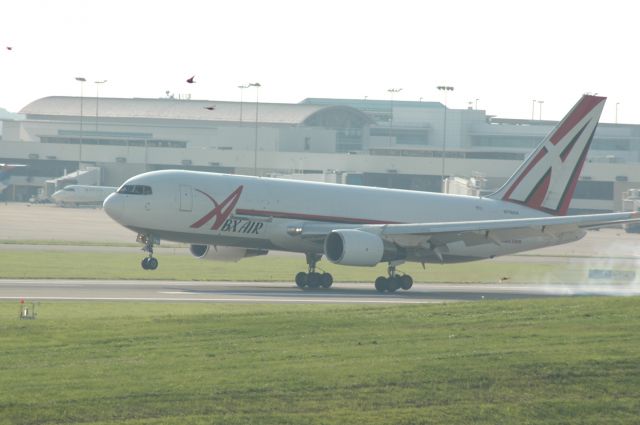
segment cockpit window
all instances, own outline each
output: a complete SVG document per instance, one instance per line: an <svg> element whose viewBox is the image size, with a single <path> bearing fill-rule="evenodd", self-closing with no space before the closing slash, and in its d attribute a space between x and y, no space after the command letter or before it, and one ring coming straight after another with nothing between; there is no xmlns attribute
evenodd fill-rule
<svg viewBox="0 0 640 425"><path fill-rule="evenodd" d="M122 185L116 192L120 194L141 195L151 195L152 191L151 187L146 185Z"/></svg>
<svg viewBox="0 0 640 425"><path fill-rule="evenodd" d="M68 187L64 187L66 188L63 188L63 191L75 192L75 188Z"/></svg>

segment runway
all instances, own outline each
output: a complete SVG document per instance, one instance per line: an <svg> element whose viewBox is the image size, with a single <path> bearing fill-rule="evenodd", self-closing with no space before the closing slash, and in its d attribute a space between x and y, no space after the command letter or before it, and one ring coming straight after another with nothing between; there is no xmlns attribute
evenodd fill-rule
<svg viewBox="0 0 640 425"><path fill-rule="evenodd" d="M0 281L0 300L61 301L129 301L170 302L251 303L328 304L419 304L472 301L515 299L584 295L640 296L640 285L601 285L581 284L559 285L511 284L415 284L411 290L380 294L368 283L339 283L329 290L301 290L288 282L276 283L254 282L191 282L169 281L125 281L4 279Z"/></svg>

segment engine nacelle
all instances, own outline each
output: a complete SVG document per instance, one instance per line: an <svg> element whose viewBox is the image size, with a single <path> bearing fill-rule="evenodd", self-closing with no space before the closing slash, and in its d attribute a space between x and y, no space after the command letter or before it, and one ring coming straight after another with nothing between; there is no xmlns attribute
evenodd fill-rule
<svg viewBox="0 0 640 425"><path fill-rule="evenodd" d="M200 259L204 259L212 261L231 262L236 262L244 258L268 254L268 250L256 249L250 249L238 247L207 245L198 245L192 244L190 247L190 253L194 256Z"/></svg>
<svg viewBox="0 0 640 425"><path fill-rule="evenodd" d="M332 231L327 237L325 241L324 249L326 257L332 262L338 264L356 266L374 266L380 262L397 254L395 247L385 247L385 243L378 235L360 230L350 229Z"/></svg>

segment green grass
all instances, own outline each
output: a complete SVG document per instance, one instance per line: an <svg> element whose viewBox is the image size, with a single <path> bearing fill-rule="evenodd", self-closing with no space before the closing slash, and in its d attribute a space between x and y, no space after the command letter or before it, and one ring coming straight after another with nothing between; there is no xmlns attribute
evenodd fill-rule
<svg viewBox="0 0 640 425"><path fill-rule="evenodd" d="M566 298L556 299L390 307L126 303L41 303L37 321L18 321L18 303L0 303L0 424L397 424L636 424L640 410L640 298Z"/></svg>
<svg viewBox="0 0 640 425"><path fill-rule="evenodd" d="M121 243L117 242L115 243L99 241L94 242L90 241L69 241L53 239L21 239L17 240L11 239L0 239L0 245L31 245L54 246L100 246L123 247L130 247L141 246L137 243Z"/></svg>
<svg viewBox="0 0 640 425"><path fill-rule="evenodd" d="M90 241L76 241L53 239L0 239L0 245L30 245L53 246L93 246L116 247L142 247L139 243L134 242L130 243L120 242ZM189 245L169 242L161 244L164 247L185 247Z"/></svg>
<svg viewBox="0 0 640 425"><path fill-rule="evenodd" d="M115 253L36 251L2 251L0 258L0 278L131 279L194 280L198 281L217 280L242 281L292 281L295 273L306 269L304 256L280 256L274 255L244 259L237 263L226 263L206 261L183 255L159 255L160 265L156 271L145 271L139 266L144 254ZM565 282L584 281L588 266L580 264L509 263L488 260L470 263L441 265L427 265L426 269L415 263L404 264L399 269L412 275L416 282L497 282L503 277L508 277L510 282ZM337 282L373 282L377 276L386 274L386 264L381 264L375 268L337 266L325 260L317 265L332 274Z"/></svg>

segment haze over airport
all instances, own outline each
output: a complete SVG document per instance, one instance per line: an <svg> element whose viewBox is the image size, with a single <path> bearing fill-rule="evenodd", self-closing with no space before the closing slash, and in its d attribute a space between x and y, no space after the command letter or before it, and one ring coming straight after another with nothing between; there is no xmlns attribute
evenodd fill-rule
<svg viewBox="0 0 640 425"><path fill-rule="evenodd" d="M167 93L199 99L238 101L242 93L238 86L259 81L259 102L298 102L307 97L390 99L390 88L403 88L394 94L394 100L444 101L444 93L435 87L442 85L456 87L446 95L449 108L477 107L489 114L509 118L561 119L568 106L586 91L609 97L601 122L615 122L617 109L619 123L640 123L640 90L637 83L638 66L634 47L636 16L633 2L611 1L603 9L600 2L509 1L491 0L483 2L463 1L416 2L412 1L328 1L317 3L278 0L270 2L145 1L10 0L3 3L0 36L0 107L15 113L34 100L51 95L79 96L81 89L76 77L85 77L83 95L106 97L165 97ZM255 88L244 90L244 100L256 100ZM98 88L94 81L108 80ZM194 85L185 81L195 75Z"/></svg>

